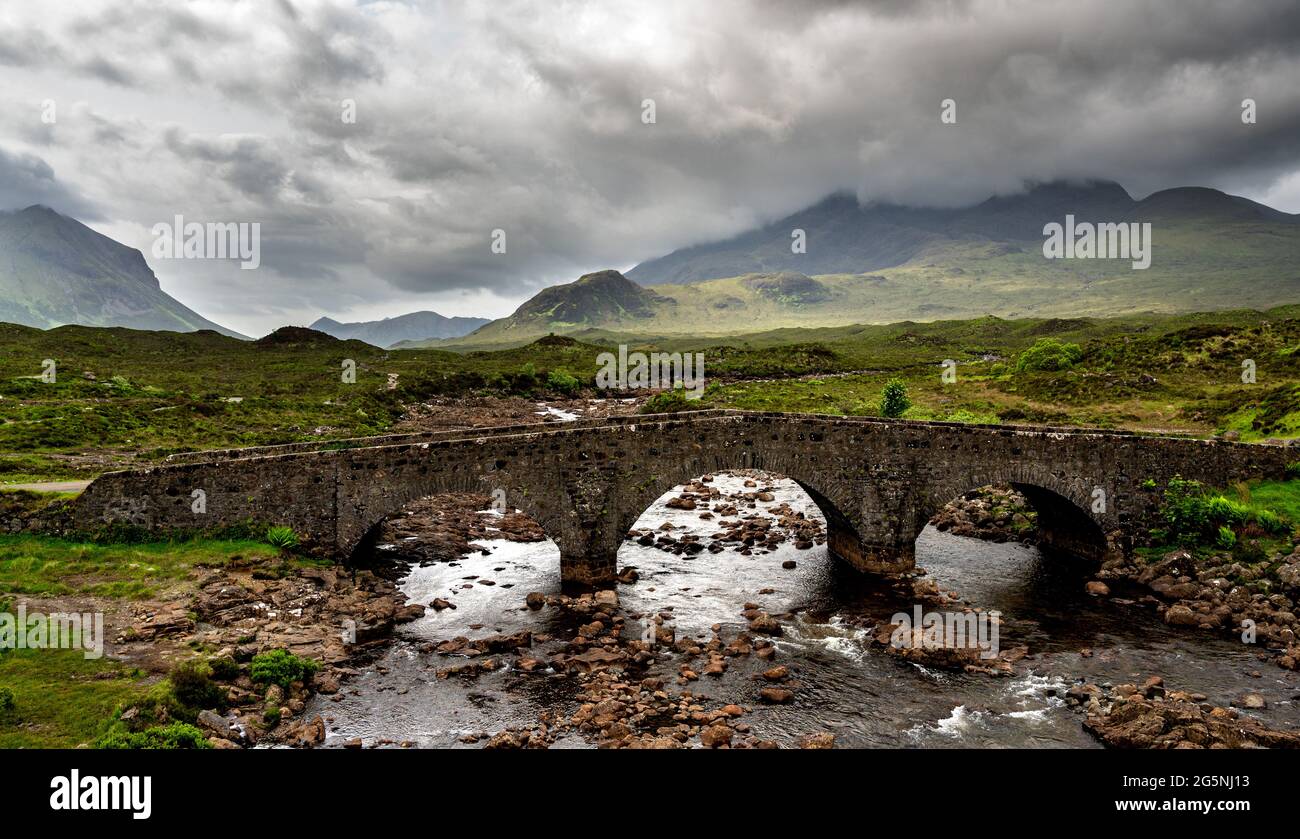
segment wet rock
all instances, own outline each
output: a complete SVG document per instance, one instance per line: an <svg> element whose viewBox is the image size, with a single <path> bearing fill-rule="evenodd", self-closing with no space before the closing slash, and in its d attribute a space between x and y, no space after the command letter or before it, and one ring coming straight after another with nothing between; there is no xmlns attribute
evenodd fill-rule
<svg viewBox="0 0 1300 839"><path fill-rule="evenodd" d="M1198 626L1203 621L1190 608L1184 605L1175 605L1168 608L1164 615L1164 620L1166 624L1174 626Z"/></svg>
<svg viewBox="0 0 1300 839"><path fill-rule="evenodd" d="M833 734L825 732L820 732L806 735L799 740L799 747L802 749L834 749L835 738Z"/></svg>
<svg viewBox="0 0 1300 839"><path fill-rule="evenodd" d="M317 715L311 721L302 723L291 729L285 740L291 745L303 748L317 747L325 741L325 726L321 717Z"/></svg>
<svg viewBox="0 0 1300 839"><path fill-rule="evenodd" d="M535 611L539 610L545 606L546 599L543 593L534 591L527 594L525 601L528 608Z"/></svg>
<svg viewBox="0 0 1300 839"><path fill-rule="evenodd" d="M395 610L393 618L394 622L400 624L412 622L421 618L425 615L425 607L418 604L411 604L400 607Z"/></svg>
<svg viewBox="0 0 1300 839"><path fill-rule="evenodd" d="M721 724L717 724L708 727L701 731L700 736L701 743L707 748L717 748L730 745L735 732L728 726Z"/></svg>
<svg viewBox="0 0 1300 839"><path fill-rule="evenodd" d="M749 619L749 631L765 635L774 636L780 636L785 633L779 622L774 618L765 612L759 612Z"/></svg>
<svg viewBox="0 0 1300 839"><path fill-rule="evenodd" d="M203 710L198 714L197 721L198 727L211 737L215 737L233 741L241 738L230 722L212 710Z"/></svg>
<svg viewBox="0 0 1300 839"><path fill-rule="evenodd" d="M1087 710L1084 728L1108 746L1119 748L1181 749L1220 748L1300 748L1300 733L1271 729L1253 718L1238 715L1236 711L1206 704L1200 695L1175 690L1151 699L1134 690L1121 691L1120 687L1133 688L1129 684L1104 691L1094 686L1087 686L1088 703L1075 703L1076 707ZM1069 697L1076 695L1072 687Z"/></svg>
<svg viewBox="0 0 1300 839"><path fill-rule="evenodd" d="M769 686L763 687L760 691L760 698L763 702L773 704L788 704L794 701L794 692L786 688Z"/></svg>
<svg viewBox="0 0 1300 839"><path fill-rule="evenodd" d="M1085 589L1089 595L1102 597L1109 596L1110 592L1110 588L1104 582L1098 581L1091 581L1086 584Z"/></svg>

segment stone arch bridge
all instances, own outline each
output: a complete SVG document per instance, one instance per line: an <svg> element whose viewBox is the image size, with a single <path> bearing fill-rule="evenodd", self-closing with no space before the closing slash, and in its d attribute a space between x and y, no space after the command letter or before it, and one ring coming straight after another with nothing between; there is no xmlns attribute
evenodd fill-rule
<svg viewBox="0 0 1300 839"><path fill-rule="evenodd" d="M1176 474L1221 487L1252 477L1280 478L1297 453L1286 447L1064 428L995 426L736 411L703 411L494 428L192 453L146 470L109 473L94 481L74 503L74 525L83 529L124 522L162 531L190 531L255 522L290 526L327 552L346 558L383 518L422 496L453 492L505 493L505 502L532 516L559 547L564 582L595 586L612 580L623 535L652 503L671 488L701 475L732 468L763 468L792 479L805 489L827 517L830 550L863 572L896 573L913 568L913 542L935 512L957 496L985 484L1009 483L1025 493L1038 512L1044 545L1091 557L1130 549L1132 538L1155 524L1159 487Z"/></svg>

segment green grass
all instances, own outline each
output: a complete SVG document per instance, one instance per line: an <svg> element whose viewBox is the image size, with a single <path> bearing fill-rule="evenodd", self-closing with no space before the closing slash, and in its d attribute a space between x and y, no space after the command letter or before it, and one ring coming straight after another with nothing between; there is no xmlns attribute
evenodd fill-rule
<svg viewBox="0 0 1300 839"><path fill-rule="evenodd" d="M1245 492L1241 494L1247 506L1255 510L1269 510L1292 522L1300 522L1300 480L1288 480L1286 481L1253 481L1245 485Z"/></svg>
<svg viewBox="0 0 1300 839"><path fill-rule="evenodd" d="M1107 260L1046 260L1041 253L1042 240L1015 243L964 240L934 241L906 263L861 274L819 274L812 278L820 294L800 302L766 293L751 274L652 287L661 298L651 305L651 317L611 316L599 323L568 324L540 317L496 322L465 337L428 343L443 348L484 349L513 342L524 343L550 331L582 337L592 331L712 337L788 327L800 329L867 323L977 319L991 312L1005 318L1074 318L1077 313L1118 318L1155 313L1226 310L1245 305L1264 309L1300 300L1300 276L1293 270L1299 235L1295 224L1218 218L1211 223L1164 216L1155 222L1152 266L1136 272L1127 263Z"/></svg>
<svg viewBox="0 0 1300 839"><path fill-rule="evenodd" d="M913 406L906 417L984 422L1047 423L1200 434L1232 429L1246 440L1300 436L1300 305L1261 311L1239 310L1183 315L1128 315L1112 318L1003 319L990 317L920 323L785 328L729 337L648 335L588 329L575 338L547 338L525 346L456 353L440 349L382 351L364 344L291 332L253 343L212 335L63 327L45 332L0 323L0 475L0 484L91 477L109 469L148 465L175 451L332 439L391 431L412 404L438 397L484 395L554 398L579 390L593 396L597 355L622 340L634 350L703 352L709 393L684 408L726 407L857 415L875 415L884 383L895 376L905 381ZM1068 370L1016 370L1026 351L1044 339L1080 347L1081 354ZM62 372L56 385L30 378L45 357L58 357ZM337 372L341 358L357 360L357 384L343 385ZM1240 382L1242 359L1257 362L1257 384ZM942 361L957 362L957 384L941 384ZM397 375L397 387L388 390L389 373Z"/></svg>
<svg viewBox="0 0 1300 839"><path fill-rule="evenodd" d="M223 566L236 556L274 556L275 551L263 542L206 540L168 541L137 544L104 544L74 541L38 536L0 535L0 593L35 596L86 595L133 599L148 598L169 584L185 578L196 565Z"/></svg>
<svg viewBox="0 0 1300 839"><path fill-rule="evenodd" d="M115 709L144 695L149 687L144 676L107 659L87 660L79 650L0 650L0 685L14 691L15 711L0 718L0 749L29 748L74 748L83 743L90 743L109 726Z"/></svg>

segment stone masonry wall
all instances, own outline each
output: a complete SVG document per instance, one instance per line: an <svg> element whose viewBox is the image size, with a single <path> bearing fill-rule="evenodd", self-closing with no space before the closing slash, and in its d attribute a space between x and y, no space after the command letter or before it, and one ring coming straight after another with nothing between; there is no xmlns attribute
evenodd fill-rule
<svg viewBox="0 0 1300 839"><path fill-rule="evenodd" d="M982 485L1008 483L1024 487L1039 509L1045 534L1059 533L1077 553L1092 538L1098 551L1126 548L1131 536L1150 527L1160 494L1141 485L1150 478L1160 487L1175 474L1221 486L1252 477L1279 477L1296 454L1290 448L1076 430L948 424L729 411L442 433L417 441L339 450L246 455L231 452L212 462L190 462L100 477L77 500L73 513L83 528L118 520L158 529L200 529L254 521L288 525L336 554L347 555L381 519L419 497L436 493L504 490L506 502L534 517L561 550L563 575L568 582L592 584L610 580L623 534L653 501L673 487L697 476L730 468L761 468L785 475L803 486L827 516L831 550L863 571L899 572L913 567L913 541L936 511L953 498ZM206 513L191 512L195 489L206 492Z"/></svg>

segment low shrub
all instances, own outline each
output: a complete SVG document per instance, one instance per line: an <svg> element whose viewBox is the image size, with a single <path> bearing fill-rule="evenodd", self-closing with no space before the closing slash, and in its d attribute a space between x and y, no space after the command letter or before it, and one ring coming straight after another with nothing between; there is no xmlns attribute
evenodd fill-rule
<svg viewBox="0 0 1300 839"><path fill-rule="evenodd" d="M284 551L290 551L300 546L300 539L292 528L285 526L272 526L266 531L265 538L266 542L272 546Z"/></svg>
<svg viewBox="0 0 1300 839"><path fill-rule="evenodd" d="M139 731L130 731L121 726L115 727L96 740L92 746L99 749L162 749L166 750L187 749L208 749L212 747L203 734L196 726L187 723L175 722L164 726L157 726Z"/></svg>
<svg viewBox="0 0 1300 839"><path fill-rule="evenodd" d="M1078 344L1061 342L1053 338L1043 338L1036 342L1033 346L1021 353L1017 360L1016 369L1017 373L1040 371L1059 371L1071 368L1082 358L1082 349Z"/></svg>
<svg viewBox="0 0 1300 839"><path fill-rule="evenodd" d="M1253 507L1221 495L1208 495L1199 482L1175 476L1169 480L1164 493L1164 502L1160 511L1167 527L1158 530L1161 537L1186 545L1213 544L1225 549L1233 548L1239 541L1239 536L1263 533L1281 535L1288 533L1293 525L1286 519L1269 509Z"/></svg>
<svg viewBox="0 0 1300 839"><path fill-rule="evenodd" d="M177 701L190 708L200 710L224 707L227 697L224 689L212 682L213 668L207 661L198 658L185 661L176 665L169 674L173 692Z"/></svg>
<svg viewBox="0 0 1300 839"><path fill-rule="evenodd" d="M548 390L567 396L576 395L581 389L581 382L575 377L563 370L550 371L546 382Z"/></svg>
<svg viewBox="0 0 1300 839"><path fill-rule="evenodd" d="M908 396L905 383L900 378L892 378L885 385L882 391L879 406L879 416L893 418L901 417L911 406L911 402Z"/></svg>
<svg viewBox="0 0 1300 839"><path fill-rule="evenodd" d="M295 681L305 681L320 668L319 662L309 659L301 658L283 649L278 649L259 654L253 658L250 664L250 677L255 683L267 685L276 684L286 689Z"/></svg>

